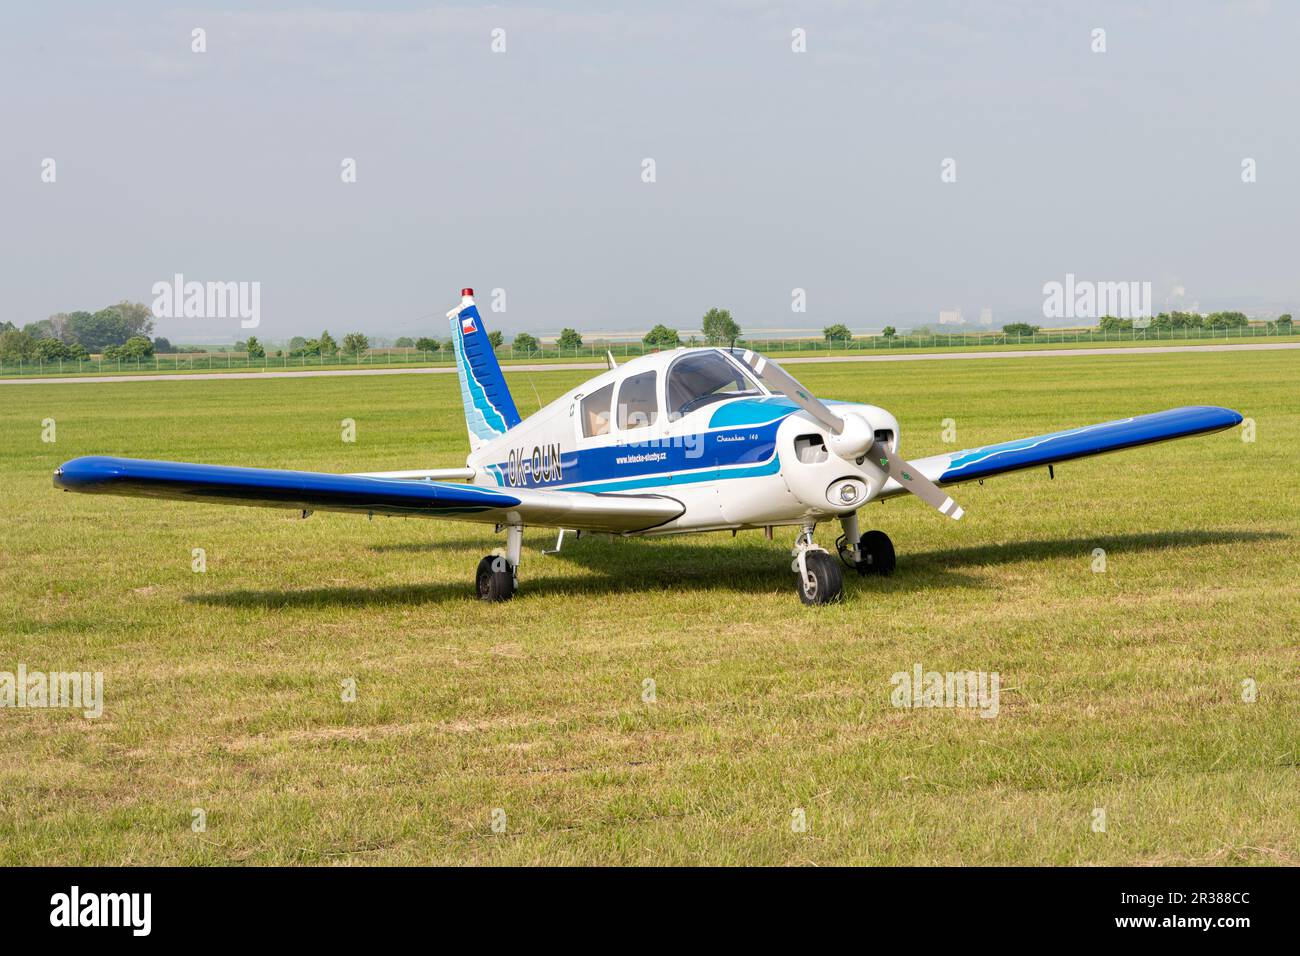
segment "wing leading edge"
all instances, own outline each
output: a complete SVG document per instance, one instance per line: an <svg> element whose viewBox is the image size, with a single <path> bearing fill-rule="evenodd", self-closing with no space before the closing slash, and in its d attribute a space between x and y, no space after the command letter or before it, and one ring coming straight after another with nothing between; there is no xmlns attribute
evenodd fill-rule
<svg viewBox="0 0 1300 956"><path fill-rule="evenodd" d="M1234 410L1212 406L1189 406L991 445L933 456L913 461L926 477L942 485L981 479L1027 468L1041 467L1075 459L1181 438L1216 432L1241 424L1242 416ZM891 479L879 497L889 497L904 490Z"/></svg>
<svg viewBox="0 0 1300 956"><path fill-rule="evenodd" d="M204 502L403 516L430 517L498 524L525 524L614 533L645 531L680 516L685 507L675 499L656 495L622 495L518 488L507 492L471 485L442 482L93 456L69 460L55 472L54 485L68 491Z"/></svg>

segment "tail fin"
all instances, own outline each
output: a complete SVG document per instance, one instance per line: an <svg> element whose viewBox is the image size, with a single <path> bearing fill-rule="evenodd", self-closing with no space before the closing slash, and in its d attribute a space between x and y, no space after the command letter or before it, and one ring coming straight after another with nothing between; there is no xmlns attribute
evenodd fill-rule
<svg viewBox="0 0 1300 956"><path fill-rule="evenodd" d="M472 289L463 289L461 304L448 313L471 448L474 452L520 423L521 419L474 301Z"/></svg>

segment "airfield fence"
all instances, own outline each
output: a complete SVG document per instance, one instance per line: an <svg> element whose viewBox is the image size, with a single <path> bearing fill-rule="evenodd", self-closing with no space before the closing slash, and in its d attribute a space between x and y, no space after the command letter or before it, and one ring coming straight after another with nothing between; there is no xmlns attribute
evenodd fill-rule
<svg viewBox="0 0 1300 956"><path fill-rule="evenodd" d="M1294 327L1252 327L1125 330L1050 330L1031 335L984 332L861 337L846 341L805 338L753 338L737 340L737 347L750 347L776 357L807 354L852 355L866 352L1052 345L1114 345L1254 339L1294 338L1299 334ZM135 358L104 359L100 358L8 361L0 363L0 376L82 375L246 370L263 371L321 368L354 368L452 365L453 357L450 346L437 351L377 347L361 354L251 356L237 352L171 353ZM568 349L548 344L526 352L506 343L496 349L499 358L505 361L559 362L603 359L607 350L619 358L631 358L661 350L640 342L599 341ZM691 339L682 344L705 344Z"/></svg>

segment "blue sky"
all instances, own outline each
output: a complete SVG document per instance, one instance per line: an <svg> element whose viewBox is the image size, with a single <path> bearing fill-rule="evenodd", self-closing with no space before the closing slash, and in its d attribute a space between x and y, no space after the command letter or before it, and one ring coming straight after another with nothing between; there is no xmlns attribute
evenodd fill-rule
<svg viewBox="0 0 1300 956"><path fill-rule="evenodd" d="M1299 72L1295 67L1300 5L1283 3L777 3L739 1L655 4L225 4L10 4L0 15L0 198L6 318L20 323L125 299L149 302L152 283L182 272L188 280L261 282L263 338L315 332L438 333L462 285L506 289L506 311L487 319L503 331L642 328L659 321L689 329L709 306L726 306L749 329L932 323L940 309L992 307L999 322L1040 312L1043 284L1071 274L1100 281L1150 280L1156 305L1282 311L1300 304L1295 232L1300 216ZM178 341L242 338L237 319L164 320L156 331ZM206 29L207 53L190 52L193 28ZM807 53L791 52L792 30L806 30ZM794 288L806 289L807 312L790 311ZM357 182L341 182L341 162L356 159ZM43 159L56 159L57 181L41 182ZM1242 183L1242 160L1255 160L1257 182ZM956 182L940 181L944 159L956 160ZM506 53L491 52L495 28L505 29ZM656 182L642 182L643 159L654 158ZM1106 52L1092 52L1095 28L1105 29Z"/></svg>

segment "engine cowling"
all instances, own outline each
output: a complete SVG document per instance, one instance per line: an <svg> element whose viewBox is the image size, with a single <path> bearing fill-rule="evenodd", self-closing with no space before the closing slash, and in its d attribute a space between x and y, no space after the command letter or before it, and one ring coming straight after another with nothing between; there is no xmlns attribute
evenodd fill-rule
<svg viewBox="0 0 1300 956"><path fill-rule="evenodd" d="M898 422L892 414L876 406L860 404L836 404L831 408L846 421L844 429L837 436L804 412L789 416L777 431L777 445L782 463L782 474L791 493L812 512L844 514L854 511L875 498L889 476L868 454L873 442L880 441L892 455L898 449Z"/></svg>

